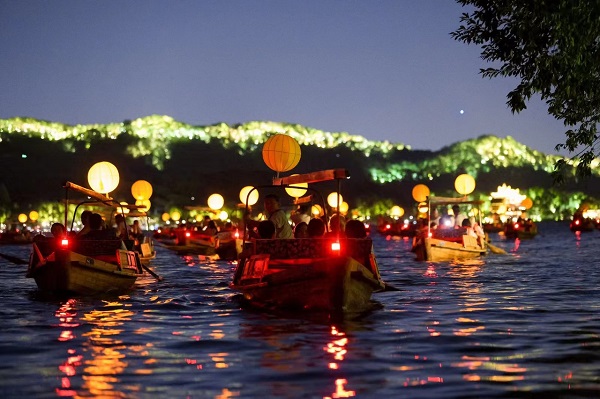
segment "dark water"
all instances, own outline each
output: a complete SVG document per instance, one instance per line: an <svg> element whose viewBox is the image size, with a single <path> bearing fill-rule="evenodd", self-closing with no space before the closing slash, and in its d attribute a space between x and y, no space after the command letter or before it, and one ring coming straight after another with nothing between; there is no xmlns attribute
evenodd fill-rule
<svg viewBox="0 0 600 399"><path fill-rule="evenodd" d="M511 252L508 256L491 254L484 260L461 265L414 262L409 242L375 237L375 248L383 279L401 290L375 294L373 311L341 320L319 315L271 314L240 308L238 297L228 287L234 265L219 262L203 263L196 258L177 256L162 249L152 267L165 279L160 283L149 277L126 296L93 298L53 298L39 294L33 280L24 278L26 266L14 264L0 257L1 288L0 379L2 397L17 398L93 397L116 398L340 398L353 396L367 398L600 398L600 230L578 236L570 232L566 224L541 224L539 237L525 241L502 241L492 234L493 243ZM30 247L2 246L0 252L25 259Z"/></svg>

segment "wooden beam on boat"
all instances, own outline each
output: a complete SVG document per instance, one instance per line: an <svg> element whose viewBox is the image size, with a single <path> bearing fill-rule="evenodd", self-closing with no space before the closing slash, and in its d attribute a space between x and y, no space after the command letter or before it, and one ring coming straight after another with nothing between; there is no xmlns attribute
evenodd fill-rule
<svg viewBox="0 0 600 399"><path fill-rule="evenodd" d="M95 199L102 202L107 201L112 201L112 198L105 195L97 192L78 185L74 183L67 181L63 187L80 193Z"/></svg>
<svg viewBox="0 0 600 399"><path fill-rule="evenodd" d="M273 178L273 185L291 185L301 183L313 183L338 179L347 179L351 177L347 169L333 169L314 172L309 173L283 177L279 178Z"/></svg>
<svg viewBox="0 0 600 399"><path fill-rule="evenodd" d="M298 198L295 199L294 202L295 205L311 203L313 202L313 194L310 194L310 195Z"/></svg>

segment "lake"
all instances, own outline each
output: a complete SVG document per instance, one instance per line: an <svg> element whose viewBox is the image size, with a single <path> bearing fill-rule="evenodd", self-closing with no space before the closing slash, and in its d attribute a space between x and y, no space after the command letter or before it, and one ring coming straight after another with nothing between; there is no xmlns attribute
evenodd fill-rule
<svg viewBox="0 0 600 399"><path fill-rule="evenodd" d="M111 398L473 398L600 398L600 230L579 235L570 232L567 223L540 223L538 236L532 240L506 241L492 233L491 242L507 251L508 255L490 254L481 260L463 264L416 262L408 241L374 235L374 246L383 280L400 290L374 294L371 311L342 318L316 314L267 313L240 307L239 295L228 288L235 265L225 262L202 262L196 257L182 257L161 248L151 266L164 280L145 278L127 295L90 298L57 298L40 293L32 279L25 278L26 267L0 258L1 287L0 376L2 398L104 397ZM1 253L27 260L30 246L0 246Z"/></svg>

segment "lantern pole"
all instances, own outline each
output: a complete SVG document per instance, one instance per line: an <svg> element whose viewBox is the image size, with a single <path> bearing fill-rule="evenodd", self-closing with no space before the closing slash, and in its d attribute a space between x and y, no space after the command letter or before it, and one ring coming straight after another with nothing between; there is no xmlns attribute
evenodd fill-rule
<svg viewBox="0 0 600 399"><path fill-rule="evenodd" d="M64 221L65 231L67 231L68 221L68 212L69 198L68 194L69 192L69 188L67 187L65 187L65 208Z"/></svg>

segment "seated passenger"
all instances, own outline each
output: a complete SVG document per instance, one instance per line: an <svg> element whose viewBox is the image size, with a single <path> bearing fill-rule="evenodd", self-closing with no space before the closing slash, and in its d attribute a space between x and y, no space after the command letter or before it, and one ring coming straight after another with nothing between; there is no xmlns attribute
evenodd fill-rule
<svg viewBox="0 0 600 399"><path fill-rule="evenodd" d="M258 233L260 238L263 239L270 239L275 238L275 236L276 230L275 225L272 221L268 220L262 220L258 225Z"/></svg>
<svg viewBox="0 0 600 399"><path fill-rule="evenodd" d="M50 231L54 238L61 238L65 236L66 234L66 229L64 225L60 223L53 223Z"/></svg>
<svg viewBox="0 0 600 399"><path fill-rule="evenodd" d="M367 234L365 226L361 221L354 219L350 219L346 224L345 231L347 238L366 238Z"/></svg>
<svg viewBox="0 0 600 399"><path fill-rule="evenodd" d="M118 239L113 232L105 230L102 227L104 223L101 215L97 213L93 213L89 218L90 231L86 234L79 238L86 239L95 239L99 240Z"/></svg>
<svg viewBox="0 0 600 399"><path fill-rule="evenodd" d="M330 231L324 235L327 237L333 237L344 236L345 234L346 221L344 217L338 214L334 214L330 219L329 223L329 227Z"/></svg>
<svg viewBox="0 0 600 399"><path fill-rule="evenodd" d="M305 222L301 222L296 225L296 226L294 230L294 238L307 238L309 237L308 230L308 224Z"/></svg>
<svg viewBox="0 0 600 399"><path fill-rule="evenodd" d="M307 229L308 236L312 238L318 237L322 237L324 235L325 231L325 224L323 220L319 218L312 218L308 224Z"/></svg>

